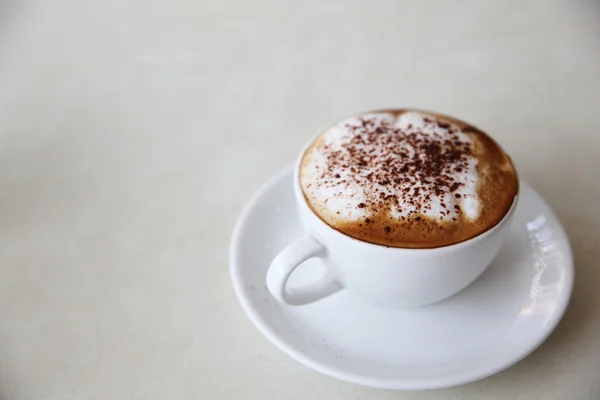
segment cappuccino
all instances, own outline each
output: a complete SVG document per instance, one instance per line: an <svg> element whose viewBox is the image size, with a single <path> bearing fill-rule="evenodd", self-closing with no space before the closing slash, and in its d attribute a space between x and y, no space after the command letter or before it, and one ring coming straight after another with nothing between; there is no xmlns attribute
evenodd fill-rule
<svg viewBox="0 0 600 400"><path fill-rule="evenodd" d="M418 248L432 248L454 244L470 239L494 227L508 212L517 194L518 181L515 169L510 159L490 137L475 127L453 118L428 112L411 110L389 110L356 115L339 122L322 132L303 154L300 167L300 185L306 201L315 214L328 225L346 235L365 242L393 247Z"/></svg>

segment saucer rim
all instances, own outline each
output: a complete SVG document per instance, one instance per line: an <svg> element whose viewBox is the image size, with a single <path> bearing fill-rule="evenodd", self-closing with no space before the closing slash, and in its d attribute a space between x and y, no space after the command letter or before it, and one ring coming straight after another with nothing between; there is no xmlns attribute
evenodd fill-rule
<svg viewBox="0 0 600 400"><path fill-rule="evenodd" d="M230 274L235 294L245 313L256 328L273 344L280 350L298 362L322 374L350 383L375 388L393 390L423 390L447 388L474 382L494 375L518 363L538 349L554 331L562 319L569 305L574 285L574 263L572 247L568 236L562 224L553 210L539 193L532 188L527 182L521 179L519 183L522 191L525 187L533 192L545 207L547 212L555 222L565 242L565 259L563 263L568 271L565 281L565 288L555 310L553 317L545 329L544 333L521 351L507 361L476 372L461 372L449 374L443 378L413 381L401 378L387 379L380 379L343 371L320 362L304 354L288 343L261 317L245 295L244 283L240 270L239 254L237 250L240 246L240 233L250 215L264 195L278 182L288 174L293 174L293 165L289 164L273 174L258 188L244 206L235 223L231 238L229 250L229 264Z"/></svg>

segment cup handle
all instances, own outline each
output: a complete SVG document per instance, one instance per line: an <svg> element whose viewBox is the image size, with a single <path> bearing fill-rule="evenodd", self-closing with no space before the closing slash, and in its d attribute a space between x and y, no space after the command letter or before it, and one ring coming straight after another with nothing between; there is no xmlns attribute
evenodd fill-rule
<svg viewBox="0 0 600 400"><path fill-rule="evenodd" d="M338 282L330 278L327 273L319 280L300 288L294 289L287 289L286 285L289 278L295 269L304 262L312 258L323 258L326 252L326 248L316 239L308 235L297 240L282 250L273 260L268 270L266 280L267 286L271 294L279 301L285 304L295 306L308 304L324 298L342 289L342 285Z"/></svg>

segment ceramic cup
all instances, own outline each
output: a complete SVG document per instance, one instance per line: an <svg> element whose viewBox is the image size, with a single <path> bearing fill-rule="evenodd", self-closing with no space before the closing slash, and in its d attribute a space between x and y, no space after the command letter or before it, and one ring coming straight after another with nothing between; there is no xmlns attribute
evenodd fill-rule
<svg viewBox="0 0 600 400"><path fill-rule="evenodd" d="M452 296L470 284L488 267L500 248L510 228L510 222L518 202L518 193L508 212L498 224L478 236L456 244L434 248L401 248L372 244L352 238L334 229L321 220L307 204L300 185L299 170L305 148L297 161L294 172L294 192L300 218L307 234L282 250L274 259L269 268L266 279L268 289L277 300L288 305L304 305L324 298L342 289L350 290L367 301L380 305L396 307L411 307L427 305ZM328 269L322 278L301 288L288 289L285 284L296 268L310 258L320 258Z"/></svg>

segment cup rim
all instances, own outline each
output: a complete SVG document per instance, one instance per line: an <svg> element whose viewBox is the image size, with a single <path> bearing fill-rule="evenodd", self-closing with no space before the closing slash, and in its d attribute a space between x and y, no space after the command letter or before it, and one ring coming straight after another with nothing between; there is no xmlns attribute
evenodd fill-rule
<svg viewBox="0 0 600 400"><path fill-rule="evenodd" d="M319 130L305 145L299 155L294 166L293 176L294 182L294 190L295 196L302 211L308 213L316 222L320 227L339 237L356 245L362 246L366 248L398 252L402 251L407 252L443 252L460 249L464 247L472 246L476 242L483 240L500 230L506 225L514 213L517 206L520 194L520 181L518 171L511 157L507 153L507 156L513 168L517 182L517 190L510 208L500 221L486 230L471 238L455 243L436 247L426 248L395 247L372 243L361 240L348 235L332 227L320 218L312 209L308 204L300 185L300 167L305 153L312 144L324 130ZM404 110L437 114L445 116L461 122L461 120L440 113L428 111L420 109L406 108L396 108ZM389 111L394 109L388 108L352 114L355 115ZM489 135L485 134L500 147L504 151L500 145Z"/></svg>

